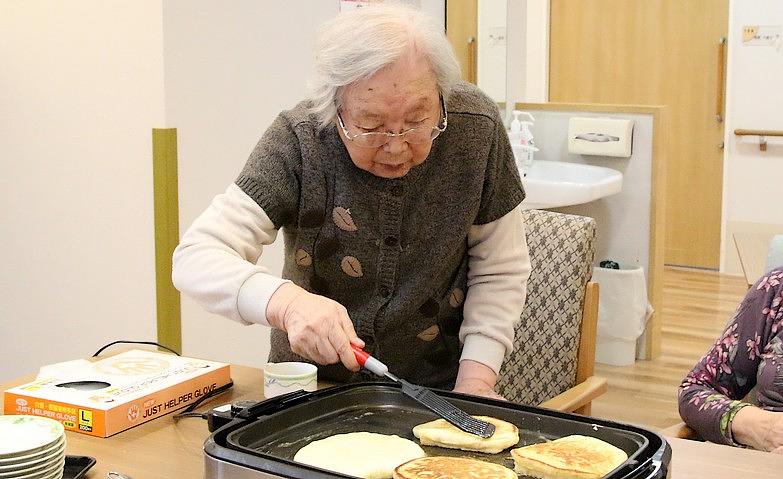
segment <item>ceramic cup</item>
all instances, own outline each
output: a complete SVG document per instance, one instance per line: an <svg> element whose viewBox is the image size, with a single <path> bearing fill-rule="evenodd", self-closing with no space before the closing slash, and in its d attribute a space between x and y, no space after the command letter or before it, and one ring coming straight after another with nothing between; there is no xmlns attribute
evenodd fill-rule
<svg viewBox="0 0 783 479"><path fill-rule="evenodd" d="M265 398L270 398L298 390L313 391L317 390L317 367L311 364L300 362L282 362L280 363L269 363L263 366L264 376L264 394Z"/></svg>

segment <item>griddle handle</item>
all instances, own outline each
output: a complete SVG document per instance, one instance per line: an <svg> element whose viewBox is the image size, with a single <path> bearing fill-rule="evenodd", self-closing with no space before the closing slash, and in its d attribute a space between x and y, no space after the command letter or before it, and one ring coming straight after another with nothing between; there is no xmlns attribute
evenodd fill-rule
<svg viewBox="0 0 783 479"><path fill-rule="evenodd" d="M309 399L314 393L302 390L298 390L266 400L262 401L240 411L237 417L244 419L256 418L263 415L266 415L289 406L293 403L298 403Z"/></svg>

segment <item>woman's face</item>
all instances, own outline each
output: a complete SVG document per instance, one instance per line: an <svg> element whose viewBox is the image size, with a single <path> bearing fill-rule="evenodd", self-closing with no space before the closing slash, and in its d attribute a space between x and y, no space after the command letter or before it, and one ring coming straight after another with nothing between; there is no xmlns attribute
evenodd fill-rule
<svg viewBox="0 0 783 479"><path fill-rule="evenodd" d="M385 132L398 133L424 125L436 126L440 120L441 110L436 78L427 62L421 58L412 56L402 58L368 78L354 83L343 92L343 103L340 113L348 132L353 135L369 132ZM385 145L378 147L363 147L348 139L338 124L338 130L354 164L361 169L383 178L399 178L404 176L414 167L424 162L430 152L432 140L411 144L399 137L392 137Z"/></svg>

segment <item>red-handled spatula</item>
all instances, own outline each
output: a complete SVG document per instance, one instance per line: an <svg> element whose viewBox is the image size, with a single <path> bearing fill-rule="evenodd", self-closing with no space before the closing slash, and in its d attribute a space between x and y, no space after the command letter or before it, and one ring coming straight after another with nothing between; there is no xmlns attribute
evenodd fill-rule
<svg viewBox="0 0 783 479"><path fill-rule="evenodd" d="M491 437L496 429L493 424L476 419L426 388L421 386L414 385L390 373L387 366L357 346L352 345L355 356L361 366L379 376L384 376L400 384L404 393L463 431L485 438Z"/></svg>

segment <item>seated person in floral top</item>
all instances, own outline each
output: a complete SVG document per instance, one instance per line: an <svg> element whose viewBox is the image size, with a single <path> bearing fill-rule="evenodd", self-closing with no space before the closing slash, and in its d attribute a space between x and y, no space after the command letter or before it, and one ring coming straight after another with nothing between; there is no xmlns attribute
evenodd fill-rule
<svg viewBox="0 0 783 479"><path fill-rule="evenodd" d="M711 349L685 378L679 389L679 411L684 421L702 437L713 442L741 446L783 454L783 269L776 269L764 276L749 290L727 328ZM756 386L756 406L742 400Z"/></svg>

